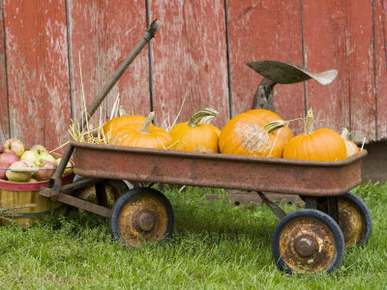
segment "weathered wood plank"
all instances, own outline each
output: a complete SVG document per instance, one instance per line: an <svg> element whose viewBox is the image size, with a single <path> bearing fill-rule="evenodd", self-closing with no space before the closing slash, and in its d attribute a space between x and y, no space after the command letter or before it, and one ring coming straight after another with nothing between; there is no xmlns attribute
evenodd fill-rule
<svg viewBox="0 0 387 290"><path fill-rule="evenodd" d="M55 148L67 139L66 134L67 127L64 121L70 114L66 26L65 2L58 0L44 2L36 0L23 1L17 0L3 0L7 61L10 119L10 137L17 137L23 140L27 146L37 143L42 143L48 147Z"/></svg>
<svg viewBox="0 0 387 290"><path fill-rule="evenodd" d="M375 1L375 12L374 16L375 28L375 63L376 67L375 71L376 73L377 112L377 140L387 139L387 69L387 46L386 48L387 38L386 34L387 24L387 1Z"/></svg>
<svg viewBox="0 0 387 290"><path fill-rule="evenodd" d="M261 76L246 66L247 62L263 60L275 60L284 62L289 61L296 65L303 65L302 46L302 35L300 5L300 0L284 1L269 1L237 0L228 2L229 31L231 62L232 90L234 114L238 114L251 109L254 94L262 78ZM305 116L304 102L303 83L287 85L276 84L274 91L274 103L277 113L285 119L292 119ZM293 132L298 133L302 130L303 126L302 122L294 122L291 126Z"/></svg>
<svg viewBox="0 0 387 290"><path fill-rule="evenodd" d="M84 95L87 109L111 75L122 62L141 38L147 28L146 17L145 1L131 1L130 6L125 0L111 1L77 1L69 0L68 14L71 45L70 56L72 109L74 119L79 121L82 115L83 101L82 83L84 88ZM148 55L148 51L145 47L119 80L101 105L103 122L110 116L115 99L119 96L121 105L128 111L143 115L148 113L150 109ZM99 125L100 109L94 115L94 124Z"/></svg>
<svg viewBox="0 0 387 290"><path fill-rule="evenodd" d="M0 97L1 95L0 102L0 144L9 137L9 133L8 110L8 105L7 84L6 67L5 54L4 45L5 45L3 21L3 13L0 13ZM0 9L0 12L2 12L2 9Z"/></svg>
<svg viewBox="0 0 387 290"><path fill-rule="evenodd" d="M152 46L154 54L153 67L153 75L155 106L157 125L163 125L169 119L168 127L176 117L186 94L185 104L177 122L187 121L195 110L205 107L211 107L219 111L219 115L212 123L219 127L223 127L229 116L227 73L227 55L225 27L225 18L223 1L213 1L209 0L197 1L151 1L151 15L160 19L164 23Z"/></svg>
<svg viewBox="0 0 387 290"><path fill-rule="evenodd" d="M316 124L316 128L323 126L339 131L341 127L347 127L352 133L351 137L354 141L361 142L365 136L368 141L375 140L375 105L373 63L372 5L372 0L362 1L358 0L352 1L319 0L315 1L304 2L304 35L307 66L317 70L324 70L332 68L338 69L339 73L337 79L331 84L323 88L318 84L311 82L307 84L307 104L314 109L316 120L322 120Z"/></svg>

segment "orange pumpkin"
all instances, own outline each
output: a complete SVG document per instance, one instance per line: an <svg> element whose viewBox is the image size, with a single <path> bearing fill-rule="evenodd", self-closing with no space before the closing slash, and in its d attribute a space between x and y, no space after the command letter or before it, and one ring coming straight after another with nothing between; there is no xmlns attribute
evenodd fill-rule
<svg viewBox="0 0 387 290"><path fill-rule="evenodd" d="M211 124L209 124L210 119L218 115L217 111L211 108L202 108L204 109L197 110L192 116L189 122L180 123L174 126L169 132L173 139L173 144L170 149L175 150L188 151L192 151L208 153L218 153L218 141L219 137L218 133L220 130ZM202 123L204 117L207 124Z"/></svg>
<svg viewBox="0 0 387 290"><path fill-rule="evenodd" d="M347 150L347 158L348 158L360 152L360 150L358 146L352 141L348 139L349 137L349 132L347 128L342 128L342 131L341 136L344 140Z"/></svg>
<svg viewBox="0 0 387 290"><path fill-rule="evenodd" d="M282 120L279 115L271 111L263 109L255 109L235 116L226 124L221 131L219 139L219 148L221 153L230 154L264 157L273 157L278 158L282 157L284 145L293 137L291 130L286 126L279 128L266 126L269 122L277 120Z"/></svg>
<svg viewBox="0 0 387 290"><path fill-rule="evenodd" d="M113 143L114 145L135 147L139 147L157 149L165 149L169 147L172 143L172 138L168 132L163 129L159 127L154 126L150 128L151 123L153 120L155 115L154 112L151 112L143 123L141 128L139 129L135 126L128 126L120 129L117 135L119 134L120 138Z"/></svg>
<svg viewBox="0 0 387 290"><path fill-rule="evenodd" d="M343 138L336 132L328 128L322 128L314 131L314 118L312 108L307 113L305 121L305 130L304 134L297 135L288 142L284 149L283 158L314 161L338 161L346 159L347 150Z"/></svg>
<svg viewBox="0 0 387 290"><path fill-rule="evenodd" d="M131 126L137 129L140 129L146 118L146 117L138 115L131 115L127 116L122 116L114 118L105 123L104 127L103 125L103 130L106 136L109 132L112 139L113 138L114 138L116 134L120 131L120 129L127 126ZM150 125L153 126L153 124Z"/></svg>

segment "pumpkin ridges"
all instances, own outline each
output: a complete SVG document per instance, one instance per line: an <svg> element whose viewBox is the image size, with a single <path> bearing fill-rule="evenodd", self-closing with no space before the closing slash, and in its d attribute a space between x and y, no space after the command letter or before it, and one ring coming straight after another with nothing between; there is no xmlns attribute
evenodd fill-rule
<svg viewBox="0 0 387 290"><path fill-rule="evenodd" d="M219 114L217 111L211 108L202 108L204 109L197 110L192 116L188 122L180 123L176 125L171 129L169 133L173 138L173 144L170 149L175 150L189 151L193 151L209 153L219 153L218 145L218 141L219 137L217 131L220 130L208 122L212 119ZM206 119L205 123L201 123L202 119Z"/></svg>
<svg viewBox="0 0 387 290"><path fill-rule="evenodd" d="M115 145L125 146L138 147L158 149L166 149L171 145L172 141L172 137L164 129L155 126L149 127L154 117L154 112L151 112L143 123L141 128L128 126L124 129L121 129L120 132L122 135L121 139L113 143Z"/></svg>
<svg viewBox="0 0 387 290"><path fill-rule="evenodd" d="M313 114L312 110L309 110L305 121L305 132L292 138L285 147L283 155L284 158L314 161L335 161L344 160L346 157L346 149L344 141L338 133L328 128L323 128L313 131Z"/></svg>

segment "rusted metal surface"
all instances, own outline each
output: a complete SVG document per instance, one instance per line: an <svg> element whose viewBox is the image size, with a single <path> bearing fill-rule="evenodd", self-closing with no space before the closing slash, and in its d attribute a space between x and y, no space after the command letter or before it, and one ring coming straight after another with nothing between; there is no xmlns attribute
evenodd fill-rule
<svg viewBox="0 0 387 290"><path fill-rule="evenodd" d="M285 226L281 233L279 241L279 248L282 260L293 270L297 270L303 273L309 273L327 269L333 262L336 254L335 241L335 237L327 225L316 219L304 217L296 219Z"/></svg>
<svg viewBox="0 0 387 290"><path fill-rule="evenodd" d="M273 213L280 219L281 219L286 216L286 214L278 205L273 202L261 192L258 192L258 193L262 200Z"/></svg>
<svg viewBox="0 0 387 290"><path fill-rule="evenodd" d="M263 201L261 197L256 192L248 191L232 190L228 190L228 194L227 196L230 200L233 206L248 205L254 205L261 206ZM300 207L304 207L304 202L296 195L285 194L275 193L270 193L270 195L267 195L267 198L278 203L282 204L291 204ZM222 194L208 194L204 196L209 200L212 201L216 199L222 198L225 196Z"/></svg>
<svg viewBox="0 0 387 290"><path fill-rule="evenodd" d="M211 154L127 147L121 146L99 145L71 142L75 149L74 155L76 162L75 173L84 176L114 179L125 179L130 181L151 182L239 189L267 192L277 192L289 194L322 196L329 195L341 195L361 183L361 159L368 153L364 151L344 161L334 162L316 162L280 159L260 158L222 154Z"/></svg>
<svg viewBox="0 0 387 290"><path fill-rule="evenodd" d="M344 236L346 246L353 245L362 240L365 226L363 217L358 207L354 203L347 199L342 197L337 197L337 221L341 229ZM327 200L319 205L318 209L328 213L329 207L329 200Z"/></svg>
<svg viewBox="0 0 387 290"><path fill-rule="evenodd" d="M163 239L168 225L168 217L164 206L160 200L151 194L142 194L131 198L123 207L119 215L118 224L120 233L123 240L132 247L136 247L141 240L155 240L159 241Z"/></svg>
<svg viewBox="0 0 387 290"><path fill-rule="evenodd" d="M61 192L57 193L46 187L45 187L40 190L39 194L41 195L52 199L74 207L88 211L104 217L110 217L111 213L111 210L106 207L95 204L70 195L61 193Z"/></svg>
<svg viewBox="0 0 387 290"><path fill-rule="evenodd" d="M329 85L336 77L338 72L334 69L318 73L312 73L300 67L287 63L276 61L269 61L259 61L246 63L248 66L258 73L264 76L255 94L252 107L253 109L258 108L267 109L274 112L274 101L273 97L274 93L273 89L276 84L291 84L313 79L320 83L322 85Z"/></svg>

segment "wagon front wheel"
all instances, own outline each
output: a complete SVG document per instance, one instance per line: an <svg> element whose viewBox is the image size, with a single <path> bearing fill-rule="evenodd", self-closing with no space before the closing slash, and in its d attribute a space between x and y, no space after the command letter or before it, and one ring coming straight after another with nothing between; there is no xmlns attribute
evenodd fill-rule
<svg viewBox="0 0 387 290"><path fill-rule="evenodd" d="M110 221L110 225L111 231L115 239L124 243L132 247L137 247L142 243L148 241L161 241L170 237L172 234L174 222L174 215L171 205L166 197L160 192L151 188L136 188L130 190L118 199L113 206Z"/></svg>
<svg viewBox="0 0 387 290"><path fill-rule="evenodd" d="M333 218L326 214L320 211L312 209L303 209L291 213L285 216L278 224L275 229L272 239L272 252L276 263L280 270L287 272L289 274L296 272L304 274L315 273L319 271L325 271L329 273L340 265L344 254L345 248L344 238L339 226Z"/></svg>

